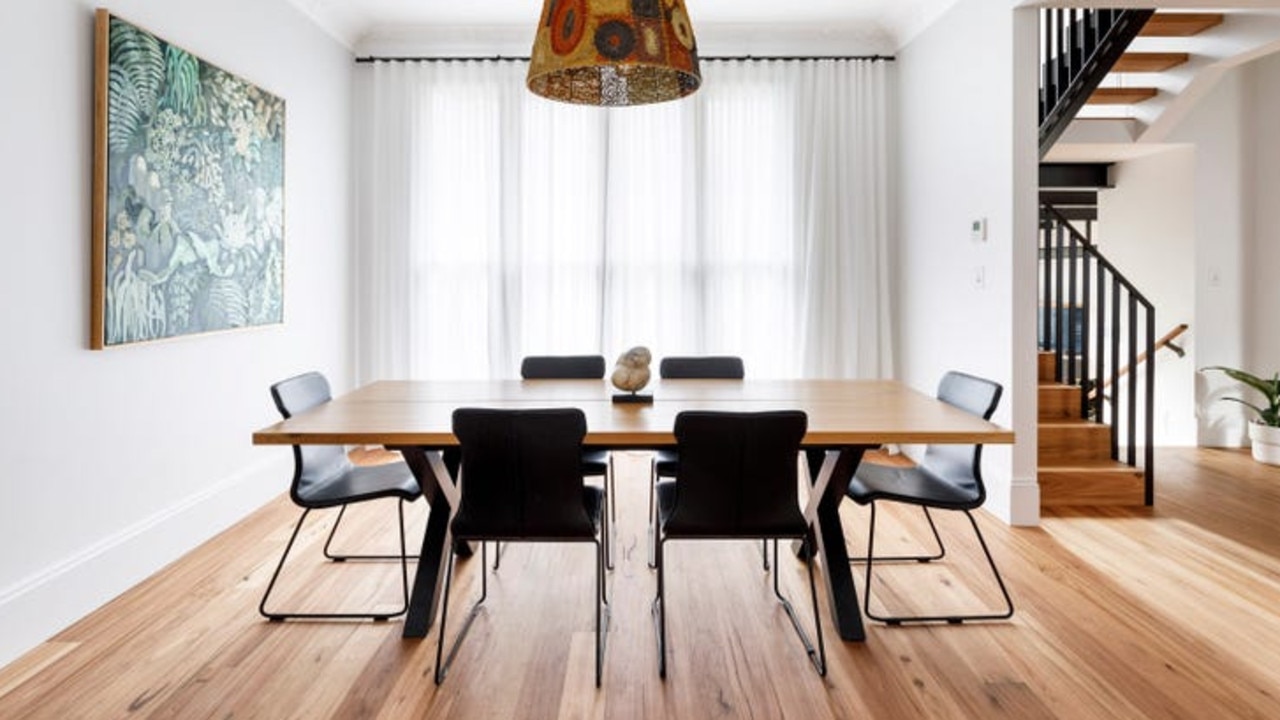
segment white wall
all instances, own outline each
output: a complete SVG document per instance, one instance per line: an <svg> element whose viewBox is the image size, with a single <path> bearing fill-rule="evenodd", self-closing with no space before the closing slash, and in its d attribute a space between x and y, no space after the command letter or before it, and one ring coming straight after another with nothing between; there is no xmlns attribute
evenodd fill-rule
<svg viewBox="0 0 1280 720"><path fill-rule="evenodd" d="M1280 57L1269 56L1227 72L1211 93L1172 131L1171 140L1195 144L1195 321L1197 367L1220 365L1243 367L1268 375L1280 368L1280 340L1271 315L1280 304L1275 278L1280 261L1276 198L1280 196L1280 132L1276 132L1275 117L1280 108ZM1219 374L1196 374L1196 392L1199 444L1209 446L1247 446L1246 416L1238 406L1219 399L1241 391Z"/></svg>
<svg viewBox="0 0 1280 720"><path fill-rule="evenodd" d="M87 350L89 319L90 181L92 142L93 3L86 0L8 0L4 9L5 44L0 49L0 158L0 218L4 218L4 280L0 285L0 443L0 664L4 664L286 489L292 466L286 449L251 447L250 432L275 420L266 387L274 380L311 367L330 373L340 391L350 380L348 341L348 166L351 55L282 0L115 0L111 11L287 99L285 325L94 352Z"/></svg>
<svg viewBox="0 0 1280 720"><path fill-rule="evenodd" d="M1244 345L1246 366L1258 374L1269 377L1280 371L1280 327L1276 319L1280 306L1280 202L1280 128L1276 125L1280 114L1280 53L1258 60L1245 68L1246 127L1251 147L1253 197L1252 236L1244 251L1246 292Z"/></svg>
<svg viewBox="0 0 1280 720"><path fill-rule="evenodd" d="M900 377L915 388L932 393L945 370L958 369L1001 381L1007 391L994 421L1014 429L1018 439L1015 448L987 447L984 470L990 496L987 509L1018 525L1038 523L1039 499L1035 475L1036 424L1035 369L1035 218L1037 176L1035 96L1036 12L982 0L962 0L898 53L900 158L897 267L897 327L900 334ZM987 220L988 240L970 241L970 223L979 217Z"/></svg>
<svg viewBox="0 0 1280 720"><path fill-rule="evenodd" d="M1115 187L1099 192L1099 217L1093 239L1105 256L1116 266L1155 307L1157 339L1179 322L1191 325L1195 319L1196 249L1195 206L1195 149L1182 144L1154 154L1116 164L1110 172ZM1188 352L1182 359L1168 349L1159 351L1156 358L1156 399L1154 442L1157 446L1194 446L1197 441L1195 385L1197 364L1195 356L1198 323L1176 341ZM1136 419L1141 427L1144 412Z"/></svg>

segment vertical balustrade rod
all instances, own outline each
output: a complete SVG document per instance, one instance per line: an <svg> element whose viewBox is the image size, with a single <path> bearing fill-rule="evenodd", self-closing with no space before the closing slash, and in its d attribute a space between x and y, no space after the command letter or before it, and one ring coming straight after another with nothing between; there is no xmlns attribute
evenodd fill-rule
<svg viewBox="0 0 1280 720"><path fill-rule="evenodd" d="M1066 346L1070 356L1068 375L1068 384L1075 386L1078 382L1079 372L1077 366L1079 351L1079 347L1076 323L1076 313L1078 305L1077 280L1080 246L1078 239L1073 235L1069 238L1068 279L1068 298L1066 310Z"/></svg>
<svg viewBox="0 0 1280 720"><path fill-rule="evenodd" d="M1144 451L1144 501L1147 506L1153 505L1154 501L1154 418L1155 346L1155 312L1153 307L1147 307L1147 326L1146 349L1147 354L1145 407L1146 413L1146 445Z"/></svg>
<svg viewBox="0 0 1280 720"><path fill-rule="evenodd" d="M1091 310L1095 303L1091 290L1091 255L1086 251L1081 259L1082 306L1080 311L1081 321L1080 336L1081 340L1080 355L1080 384L1085 391L1081 393L1080 417L1087 419L1089 399L1088 389L1097 385L1089 381L1090 364L1091 320Z"/></svg>
<svg viewBox="0 0 1280 720"><path fill-rule="evenodd" d="M1071 78L1069 74L1065 37L1065 9L1056 9L1055 13L1056 17L1056 28L1057 58L1058 62L1057 69L1057 82L1060 88L1069 88Z"/></svg>
<svg viewBox="0 0 1280 720"><path fill-rule="evenodd" d="M1138 353L1137 341L1138 341L1137 315L1138 305L1137 299L1130 291L1129 296L1128 321L1128 356L1127 365L1130 369L1128 384L1127 450L1127 464L1136 468L1137 462L1136 454L1137 434L1137 370L1136 366ZM1155 358L1148 358L1153 363Z"/></svg>
<svg viewBox="0 0 1280 720"><path fill-rule="evenodd" d="M1052 46L1051 39L1052 35L1051 14L1050 10L1041 10L1040 15L1042 31L1042 38L1043 48L1042 59L1043 63L1041 85L1042 107L1040 117L1042 121L1058 101L1052 85Z"/></svg>
<svg viewBox="0 0 1280 720"><path fill-rule="evenodd" d="M1084 33L1084 41L1083 54L1086 58L1092 55L1098 44L1098 35L1097 12L1091 9L1086 9L1083 11Z"/></svg>
<svg viewBox="0 0 1280 720"><path fill-rule="evenodd" d="M1096 273L1098 300L1096 310L1096 369L1093 387L1095 408L1094 413L1095 421L1105 424L1105 401L1103 396L1104 390L1106 347L1105 321L1106 317L1107 299L1104 266L1103 262L1097 262ZM1114 298L1110 301L1114 304Z"/></svg>
<svg viewBox="0 0 1280 720"><path fill-rule="evenodd" d="M1062 224L1058 222L1056 230L1054 258L1054 308L1053 339L1057 363L1056 374L1056 381L1060 383L1064 381L1065 374L1062 311L1064 301L1063 292L1063 252L1065 229Z"/></svg>
<svg viewBox="0 0 1280 720"><path fill-rule="evenodd" d="M1052 327L1051 323L1052 301L1051 264L1051 244L1053 221L1046 219L1042 221L1041 234L1041 248L1042 290L1041 318L1042 328L1040 335L1041 350L1050 351Z"/></svg>
<svg viewBox="0 0 1280 720"><path fill-rule="evenodd" d="M1111 353L1110 376L1114 400L1111 406L1111 456L1113 460L1119 460L1118 438L1120 414L1119 389L1115 382L1120 365L1120 324L1121 320L1120 303L1120 287L1119 278L1112 273L1111 291L1112 299L1111 307L1112 311Z"/></svg>

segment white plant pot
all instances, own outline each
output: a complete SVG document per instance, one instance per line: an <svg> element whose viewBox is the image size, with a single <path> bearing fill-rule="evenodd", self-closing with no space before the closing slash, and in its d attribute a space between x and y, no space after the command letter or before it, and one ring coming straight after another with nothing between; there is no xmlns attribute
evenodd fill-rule
<svg viewBox="0 0 1280 720"><path fill-rule="evenodd" d="M1280 466L1280 428L1269 426L1256 422L1250 422L1249 427L1249 434L1252 446L1252 454L1255 460L1261 463Z"/></svg>

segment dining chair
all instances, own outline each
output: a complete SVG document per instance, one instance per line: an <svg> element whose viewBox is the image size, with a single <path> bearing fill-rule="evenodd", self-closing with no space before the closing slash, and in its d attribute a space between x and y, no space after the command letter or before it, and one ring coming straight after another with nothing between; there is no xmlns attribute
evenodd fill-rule
<svg viewBox="0 0 1280 720"><path fill-rule="evenodd" d="M605 358L601 355L553 355L549 356L527 356L522 359L520 376L524 379L603 379L606 371Z"/></svg>
<svg viewBox="0 0 1280 720"><path fill-rule="evenodd" d="M676 480L662 480L657 487L658 522L656 555L657 593L652 608L658 627L659 677L666 678L666 578L665 543L675 540L767 539L773 541L773 592L788 616L819 676L826 676L826 660L813 566L815 552L809 552L809 527L799 503L797 470L800 446L807 429L807 415L800 411L742 412L685 411L678 414L673 427L680 459ZM779 590L777 542L781 537L804 541L817 641L816 651L790 602ZM706 587L697 589L715 593L719 588Z"/></svg>
<svg viewBox="0 0 1280 720"><path fill-rule="evenodd" d="M918 466L903 467L861 462L848 486L847 495L857 503L870 508L867 556L851 558L851 562L866 562L864 612L867 617L892 625L910 622L944 621L955 624L970 620L998 620L1012 617L1014 610L1011 598L972 512L984 503L986 494L981 472L982 445L930 444ZM1004 600L1005 608L997 612L972 614L878 615L871 610L873 570L876 563L899 561L931 562L944 558L946 550L931 513L931 509L963 511L975 533ZM874 550L878 501L888 501L918 506L922 509L937 545L937 552L928 555L876 556ZM937 392L938 399L970 414L990 420L1002 395L1002 386L990 380L953 371L944 374Z"/></svg>
<svg viewBox="0 0 1280 720"><path fill-rule="evenodd" d="M375 466L353 466L343 446L293 445L292 449L295 469L290 491L291 500L303 510L259 604L259 613L274 622L295 618L320 619L344 619L365 618L381 621L404 613L408 603L407 555L405 537L404 504L421 496L420 486L403 460ZM335 508L340 509L323 547L324 556L333 561L395 559L400 560L404 603L398 611L358 613L338 612L282 612L267 610L268 600L301 529L311 510ZM353 555L332 553L331 547L347 505L382 498L398 498L400 552L396 555ZM319 372L308 372L271 385L270 393L279 412L286 419L329 402L332 394L327 379Z"/></svg>
<svg viewBox="0 0 1280 720"><path fill-rule="evenodd" d="M460 502L451 525L454 540L481 542L481 593L468 614L447 656L443 655L454 561L452 552L448 561L437 645L435 683L442 683L475 617L487 599L487 542L496 541L594 542L596 546L596 586L593 597L596 607L596 687L600 687L608 619L608 602L604 581L609 522L604 489L585 485L580 470L580 458L587 425L584 413L577 408L557 409L510 410L462 408L452 413L453 432L462 447L459 472Z"/></svg>
<svg viewBox="0 0 1280 720"><path fill-rule="evenodd" d="M521 378L528 380L551 379L604 379L606 370L605 358L601 355L548 355L524 357L521 364ZM582 474L586 477L601 477L606 487L606 493L610 498L610 523L616 523L616 488L614 484L612 455L608 450L589 449L583 451L582 464ZM500 562L501 546L495 546L495 570ZM610 553L607 564L609 569L613 569L613 559ZM613 546L610 542L610 552Z"/></svg>
<svg viewBox="0 0 1280 720"><path fill-rule="evenodd" d="M744 361L739 356L670 356L662 359L659 365L659 374L662 379L733 379L740 380L745 377ZM650 520L649 537L649 567L655 567L655 539L653 529L656 525L654 489L661 478L676 478L679 459L675 449L658 449L651 458L648 515ZM762 551L764 569L769 570L767 544L763 544Z"/></svg>

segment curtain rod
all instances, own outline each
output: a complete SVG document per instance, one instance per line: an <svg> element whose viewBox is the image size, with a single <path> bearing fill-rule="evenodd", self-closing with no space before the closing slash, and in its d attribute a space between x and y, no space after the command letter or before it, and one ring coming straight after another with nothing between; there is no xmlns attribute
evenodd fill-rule
<svg viewBox="0 0 1280 720"><path fill-rule="evenodd" d="M530 61L529 56L515 56L494 55L490 56L362 56L355 59L355 63L396 62L439 62L462 61ZM896 56L876 55L836 55L814 56L757 56L753 55L731 56L704 56L699 60L714 61L743 60L756 61L839 60L855 60L891 62L896 60Z"/></svg>

